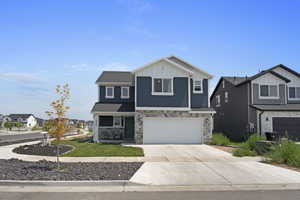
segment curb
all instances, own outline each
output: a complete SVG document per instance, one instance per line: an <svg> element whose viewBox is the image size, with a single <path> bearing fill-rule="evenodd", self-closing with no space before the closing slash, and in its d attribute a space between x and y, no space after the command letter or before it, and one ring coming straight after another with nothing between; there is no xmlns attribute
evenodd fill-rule
<svg viewBox="0 0 300 200"><path fill-rule="evenodd" d="M224 185L213 184L209 185L146 185L134 183L126 180L98 181L13 181L7 180L9 181L0 181L0 192L74 192L131 192L156 192L179 191L244 191L287 190L300 190L300 184L244 184L232 185L228 184Z"/></svg>

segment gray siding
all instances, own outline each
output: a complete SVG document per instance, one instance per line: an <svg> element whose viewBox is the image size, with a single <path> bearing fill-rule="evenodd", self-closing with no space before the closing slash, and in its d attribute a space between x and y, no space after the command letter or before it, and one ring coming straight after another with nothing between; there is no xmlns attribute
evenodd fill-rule
<svg viewBox="0 0 300 200"><path fill-rule="evenodd" d="M152 95L152 81L151 77L137 77L137 84L136 82L137 92L137 107L188 107L188 78L182 77L180 77L174 78L173 83L174 96L166 96Z"/></svg>
<svg viewBox="0 0 300 200"><path fill-rule="evenodd" d="M191 80L191 107L194 108L207 108L208 106L208 81L209 80L205 79L203 81L203 93L201 94L194 94L193 91L193 80Z"/></svg>
<svg viewBox="0 0 300 200"><path fill-rule="evenodd" d="M249 99L248 92L248 86L250 89L250 84L246 84L236 87L229 82L225 80L225 88L222 87L222 82L219 86L211 99L211 107L215 109L216 113L214 116L214 132L221 132L227 136L231 139L235 141L241 141L246 139L248 135L248 97ZM221 96L221 106L216 108L216 98L217 94ZM227 91L229 95L228 101L229 102L225 103L225 92Z"/></svg>
<svg viewBox="0 0 300 200"><path fill-rule="evenodd" d="M122 99L121 96L121 86L115 86L114 89L114 97L113 99L109 99L105 98L105 93L106 91L105 86L100 86L99 89L100 98L99 96L99 102L104 103L123 103L134 102L135 96L134 98L135 91L134 87L130 87L130 98L128 99Z"/></svg>
<svg viewBox="0 0 300 200"><path fill-rule="evenodd" d="M253 84L253 104L262 104L266 105L271 104L285 104L286 100L285 92L286 86L284 85L279 85L279 99L260 99L259 96L259 85L257 84Z"/></svg>

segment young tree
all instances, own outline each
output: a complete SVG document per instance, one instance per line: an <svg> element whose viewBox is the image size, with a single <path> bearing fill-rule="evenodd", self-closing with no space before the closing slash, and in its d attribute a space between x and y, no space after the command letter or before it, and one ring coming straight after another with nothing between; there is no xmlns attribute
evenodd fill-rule
<svg viewBox="0 0 300 200"><path fill-rule="evenodd" d="M69 86L70 85L66 84L61 86L59 84L56 88L56 92L58 96L58 99L52 102L50 106L51 106L53 111L48 111L46 112L50 118L48 122L49 122L49 128L48 133L56 139L57 143L57 153L56 151L57 159L57 168L60 169L59 154L59 146L62 138L68 128L67 126L67 122L66 113L69 109L69 107L65 105L67 100L70 98L70 91Z"/></svg>
<svg viewBox="0 0 300 200"><path fill-rule="evenodd" d="M21 122L17 122L15 125L18 129L20 132L20 128L23 126Z"/></svg>
<svg viewBox="0 0 300 200"><path fill-rule="evenodd" d="M13 126L13 123L8 121L7 120L4 124L4 126L7 130L11 130Z"/></svg>

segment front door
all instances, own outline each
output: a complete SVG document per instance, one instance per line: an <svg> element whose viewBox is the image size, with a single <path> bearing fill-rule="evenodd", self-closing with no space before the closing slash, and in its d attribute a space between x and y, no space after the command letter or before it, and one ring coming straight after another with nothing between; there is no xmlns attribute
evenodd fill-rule
<svg viewBox="0 0 300 200"><path fill-rule="evenodd" d="M125 120L125 139L133 140L134 138L134 117L126 117Z"/></svg>

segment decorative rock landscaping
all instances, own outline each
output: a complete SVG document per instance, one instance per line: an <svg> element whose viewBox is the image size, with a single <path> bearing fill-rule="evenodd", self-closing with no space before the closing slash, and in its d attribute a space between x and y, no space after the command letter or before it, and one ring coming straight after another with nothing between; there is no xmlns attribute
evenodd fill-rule
<svg viewBox="0 0 300 200"><path fill-rule="evenodd" d="M127 163L123 162L115 163L100 163L61 163L61 170L56 169L57 164L54 162L44 161L46 160L35 162L28 162L15 159L3 160L5 159L0 159L0 180L47 180L64 181L87 180L129 180L134 174L142 165L144 163L138 162L133 162Z"/></svg>
<svg viewBox="0 0 300 200"><path fill-rule="evenodd" d="M57 146L55 145L50 145L42 146L42 144L41 143L37 143L39 144L27 145L21 146L14 149L13 148L13 152L20 154L32 155L51 156L56 156L57 150ZM61 155L70 151L73 150L73 147L68 145L60 145L59 148L59 154Z"/></svg>

